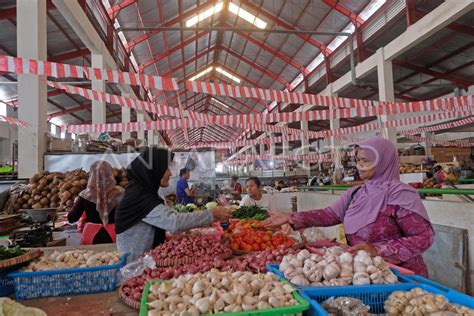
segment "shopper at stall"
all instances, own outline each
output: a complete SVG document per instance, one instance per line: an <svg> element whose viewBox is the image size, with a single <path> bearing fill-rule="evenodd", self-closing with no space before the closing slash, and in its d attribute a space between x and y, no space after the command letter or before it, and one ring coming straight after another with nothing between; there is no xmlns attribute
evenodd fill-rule
<svg viewBox="0 0 474 316"><path fill-rule="evenodd" d="M234 200L241 200L242 187L240 183L238 181L238 176L234 175L231 177L230 186L232 189L232 193Z"/></svg>
<svg viewBox="0 0 474 316"><path fill-rule="evenodd" d="M188 179L189 181L190 175L190 170L186 168L184 168L180 170L179 174L180 178L177 183L176 188L176 192L178 199L178 203L185 205L189 203L194 203L194 201L195 191L189 188Z"/></svg>
<svg viewBox="0 0 474 316"><path fill-rule="evenodd" d="M212 224L213 219L223 221L230 217L230 211L222 208L216 208L211 211L204 211L189 213L179 213L167 206L158 194L158 188L169 186L169 180L172 174L169 167L174 155L165 149L157 148L146 148L128 167L127 174L129 179L129 183L125 191L124 196L117 207L116 216L117 246L119 250L125 253L129 253L128 261L132 261L163 242L167 230L172 232L183 231L193 228Z"/></svg>
<svg viewBox="0 0 474 316"><path fill-rule="evenodd" d="M277 226L287 223L291 224L296 229L300 229L313 226L319 227L336 225L343 223L346 236L348 243L354 250L363 249L374 255L378 254L390 261L423 276L428 276L427 268L422 258L421 254L432 245L434 238L434 231L429 219L425 208L416 190L400 181L399 172L399 160L397 150L390 141L377 137L373 137L362 142L356 147L357 166L360 176L366 182L362 186L349 189L334 204L327 208L305 212L293 213L272 213L272 217L263 223L268 226Z"/></svg>
<svg viewBox="0 0 474 316"><path fill-rule="evenodd" d="M264 195L262 192L260 179L256 177L251 177L246 180L246 185L247 195L243 197L240 203L240 206L250 206L257 205L267 210L271 210L271 203L268 195Z"/></svg>
<svg viewBox="0 0 474 316"><path fill-rule="evenodd" d="M91 167L87 184L87 188L80 193L68 215L68 222L77 222L85 212L86 216L86 223L82 232L81 245L108 243L115 243L116 239L114 219L115 221L115 211L116 207L123 195L124 191L122 187L116 185L112 167L108 162L101 160L94 163Z"/></svg>

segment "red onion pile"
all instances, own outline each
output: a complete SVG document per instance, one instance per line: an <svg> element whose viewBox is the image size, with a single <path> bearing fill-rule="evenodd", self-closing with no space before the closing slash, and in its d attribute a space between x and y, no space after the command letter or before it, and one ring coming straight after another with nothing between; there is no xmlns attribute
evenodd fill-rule
<svg viewBox="0 0 474 316"><path fill-rule="evenodd" d="M202 236L188 236L182 237L174 238L157 247L150 252L150 254L159 266L167 266L172 265L177 262L184 263L191 263L199 259L208 257L213 258L217 256L224 258L229 258L232 254L231 249L222 244L219 240Z"/></svg>

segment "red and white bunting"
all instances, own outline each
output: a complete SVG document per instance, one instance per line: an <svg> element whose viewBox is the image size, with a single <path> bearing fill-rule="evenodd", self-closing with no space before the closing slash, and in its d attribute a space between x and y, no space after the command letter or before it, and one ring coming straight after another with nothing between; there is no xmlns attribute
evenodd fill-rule
<svg viewBox="0 0 474 316"><path fill-rule="evenodd" d="M0 121L6 122L7 123L11 125L22 127L28 127L29 125L30 124L24 121L13 118L8 116L0 115Z"/></svg>
<svg viewBox="0 0 474 316"><path fill-rule="evenodd" d="M25 58L16 57L4 55L0 55L0 71L21 74L26 74L43 75L58 78L86 78L90 80L104 80L115 83L120 83L134 85L139 85L160 90L180 90L176 78L172 78L124 72L110 69L103 69L74 65L51 62Z"/></svg>
<svg viewBox="0 0 474 316"><path fill-rule="evenodd" d="M371 107L379 102L369 100L353 99L335 97L300 93L251 87L237 86L226 84L221 84L196 81L191 81L187 80L186 85L188 91L210 94L220 96L225 96L237 98L250 98L271 101L294 103L309 105L327 106L331 108L354 108Z"/></svg>
<svg viewBox="0 0 474 316"><path fill-rule="evenodd" d="M474 147L474 143L468 141L456 140L458 141L453 141L437 140L433 138L420 137L412 135L403 135L407 138L418 142L428 142L437 145L445 146L450 147Z"/></svg>
<svg viewBox="0 0 474 316"><path fill-rule="evenodd" d="M448 129L459 127L468 124L474 123L474 117L470 117L461 120L450 122L448 122L436 125L425 127L414 129L402 131L399 132L399 134L406 135L411 135L418 134L426 132L433 132Z"/></svg>

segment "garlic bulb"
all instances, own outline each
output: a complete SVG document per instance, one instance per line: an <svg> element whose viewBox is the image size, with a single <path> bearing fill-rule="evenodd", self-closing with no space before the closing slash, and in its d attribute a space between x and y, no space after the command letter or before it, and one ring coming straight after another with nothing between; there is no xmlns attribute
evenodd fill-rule
<svg viewBox="0 0 474 316"><path fill-rule="evenodd" d="M333 279L338 277L341 271L339 266L335 263L333 262L325 267L323 273L323 275L324 279L329 280Z"/></svg>

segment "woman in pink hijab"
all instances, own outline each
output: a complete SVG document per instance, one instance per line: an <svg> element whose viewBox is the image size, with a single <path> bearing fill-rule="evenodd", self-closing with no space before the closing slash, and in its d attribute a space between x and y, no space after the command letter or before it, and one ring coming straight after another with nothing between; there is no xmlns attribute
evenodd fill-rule
<svg viewBox="0 0 474 316"><path fill-rule="evenodd" d="M68 215L68 222L77 222L85 212L86 216L86 223L82 232L81 245L107 243L115 243L116 239L115 226L115 208L122 197L124 189L116 185L116 181L113 175L113 168L108 162L101 160L94 163L90 168L87 188L80 193Z"/></svg>
<svg viewBox="0 0 474 316"><path fill-rule="evenodd" d="M313 226L322 227L344 224L345 234L349 245L355 250L363 249L374 255L378 254L393 263L413 271L417 274L427 277L428 271L421 254L431 246L434 240L434 231L424 206L416 190L400 181L398 152L391 142L379 137L373 137L359 143L356 149L357 168L360 176L365 182L362 186L349 189L330 207L322 209L296 213L273 213L271 218L264 223L269 226L276 226L289 223L296 229L302 229Z"/></svg>

